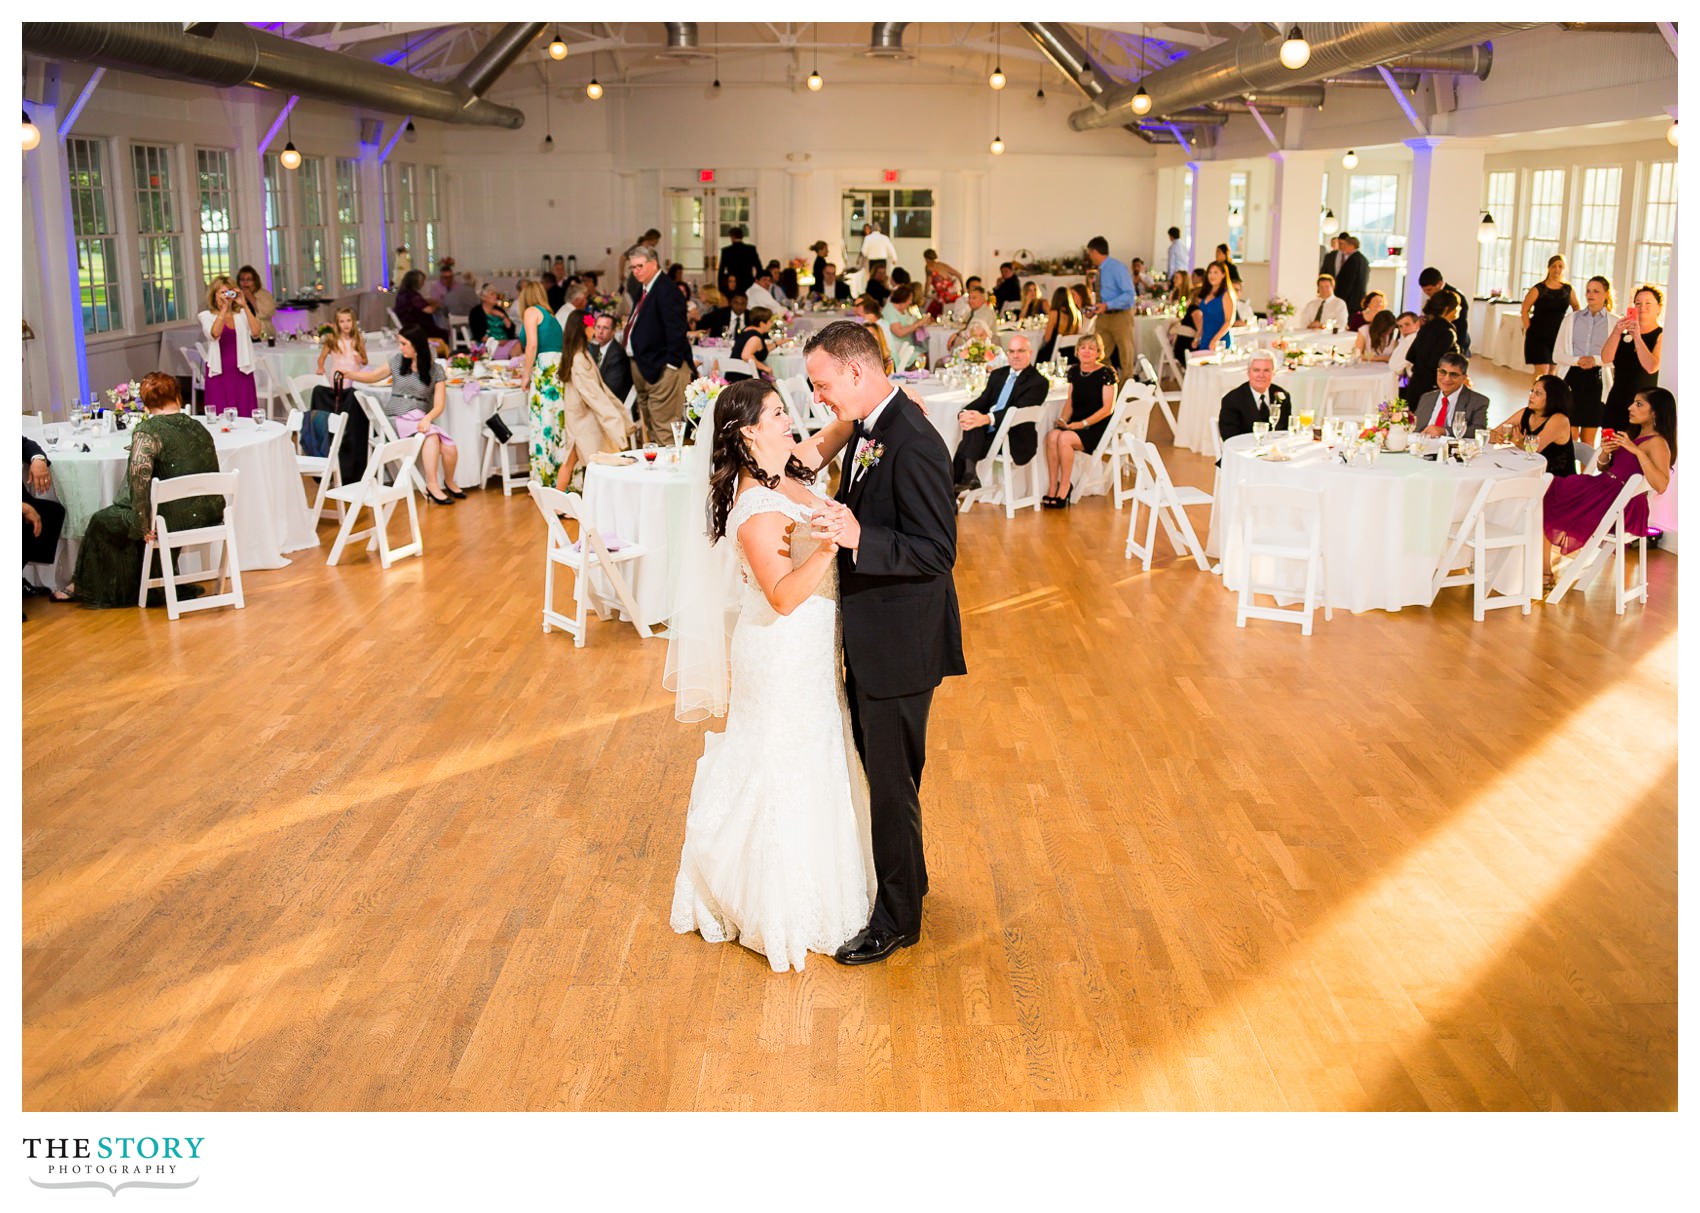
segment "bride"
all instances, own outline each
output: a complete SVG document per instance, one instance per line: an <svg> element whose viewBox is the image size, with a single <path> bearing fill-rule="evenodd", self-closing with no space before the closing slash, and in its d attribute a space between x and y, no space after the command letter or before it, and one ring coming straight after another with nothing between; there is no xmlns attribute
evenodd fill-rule
<svg viewBox="0 0 1700 1213"><path fill-rule="evenodd" d="M770 383L750 379L724 387L687 458L691 505L707 500L707 534L687 526L673 532L698 536L683 556L664 685L677 693L681 721L726 714L725 732L707 734L693 784L670 920L677 933L699 932L709 942L735 940L766 956L773 971L803 970L808 951L830 954L866 927L875 890L866 779L852 740L843 682L835 546L811 539L809 519L820 500L811 489L815 472L848 438L849 426L840 422L804 444L795 442L785 404Z"/></svg>

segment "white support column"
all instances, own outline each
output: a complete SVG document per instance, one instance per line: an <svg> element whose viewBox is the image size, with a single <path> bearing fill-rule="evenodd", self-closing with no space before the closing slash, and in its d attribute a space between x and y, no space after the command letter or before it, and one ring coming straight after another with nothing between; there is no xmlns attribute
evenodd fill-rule
<svg viewBox="0 0 1700 1213"><path fill-rule="evenodd" d="M1468 298L1473 293L1481 248L1478 239L1485 148L1481 142L1425 135L1405 141L1413 153L1406 254L1408 268L1402 307L1420 312L1424 299L1417 282L1423 267L1436 266L1448 282Z"/></svg>
<svg viewBox="0 0 1700 1213"><path fill-rule="evenodd" d="M1320 235L1322 178L1330 153L1324 150L1286 150L1269 153L1273 171L1269 253L1271 294L1285 298L1298 309L1315 294L1315 279L1320 256Z"/></svg>
<svg viewBox="0 0 1700 1213"><path fill-rule="evenodd" d="M220 102L235 145L233 169L237 230L237 240L232 250L233 271L247 263L261 268L266 265L263 183L258 148L259 133L253 90L219 89ZM267 277L262 269L262 281Z"/></svg>
<svg viewBox="0 0 1700 1213"><path fill-rule="evenodd" d="M786 169L788 179L786 225L789 237L784 247L788 249L806 249L817 237L809 235L809 197L812 174L811 169Z"/></svg>
<svg viewBox="0 0 1700 1213"><path fill-rule="evenodd" d="M1662 347L1659 384L1681 399L1678 377L1678 354L1680 346L1680 326L1678 316L1678 303L1681 292L1679 268L1679 237L1673 232L1671 254L1670 280L1666 290L1666 305L1661 322L1665 331L1661 341ZM1665 533L1660 548L1673 554L1678 552L1678 481L1679 465L1672 468L1670 484L1664 493L1653 498L1650 513L1651 522Z"/></svg>
<svg viewBox="0 0 1700 1213"><path fill-rule="evenodd" d="M1192 226L1189 240L1194 266L1205 266L1213 259L1215 246L1226 241L1229 212L1229 188L1230 166L1225 163L1192 160Z"/></svg>
<svg viewBox="0 0 1700 1213"><path fill-rule="evenodd" d="M26 346L33 399L23 402L26 409L43 409L59 419L67 416L70 405L88 397L86 361L83 355L80 302L74 286L78 265L70 218L69 181L64 146L55 133L63 117L55 80L42 99L29 104L33 119L43 135L37 148L23 155L25 200L35 255L34 287L40 303L25 316L36 336Z"/></svg>

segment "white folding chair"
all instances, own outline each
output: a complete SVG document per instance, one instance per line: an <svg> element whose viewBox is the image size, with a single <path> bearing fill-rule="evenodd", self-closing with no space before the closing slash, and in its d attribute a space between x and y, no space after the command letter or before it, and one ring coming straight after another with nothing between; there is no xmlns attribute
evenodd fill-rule
<svg viewBox="0 0 1700 1213"><path fill-rule="evenodd" d="M1125 501L1133 496L1133 489L1125 486L1125 471L1138 472L1132 443L1146 441L1150 414L1157 402L1155 388L1130 376L1122 385L1119 395L1123 407L1118 428L1106 435L1109 444L1109 474L1115 509L1119 510Z"/></svg>
<svg viewBox="0 0 1700 1213"><path fill-rule="evenodd" d="M1380 391L1384 383L1380 378L1366 379L1362 377L1343 379L1332 376L1325 376L1319 418L1324 419L1338 416L1355 417L1375 410L1381 398Z"/></svg>
<svg viewBox="0 0 1700 1213"><path fill-rule="evenodd" d="M1096 447L1090 452L1083 452L1076 456L1069 499L1075 501L1094 494L1111 492L1113 486L1111 479L1111 458L1112 436L1120 430L1128 405L1128 397L1124 394L1116 397L1111 415Z"/></svg>
<svg viewBox="0 0 1700 1213"><path fill-rule="evenodd" d="M386 307L385 312L392 328L398 333L402 330L402 322L393 307Z"/></svg>
<svg viewBox="0 0 1700 1213"><path fill-rule="evenodd" d="M366 551L378 550L382 567L386 569L397 559L423 553L423 544L412 480L409 475L423 442L422 436L415 434L406 439L384 441L370 455L365 474L359 482L329 490L325 496L349 507L343 518L327 560L327 566L337 565L348 542L367 537ZM399 547L392 547L388 535L388 525L397 505L405 501L411 541ZM371 512L372 525L365 530L354 530L363 508ZM383 482L386 470L392 473L392 484Z"/></svg>
<svg viewBox="0 0 1700 1213"><path fill-rule="evenodd" d="M780 379L776 386L791 418L794 435L800 440L807 438L821 427L813 424L810 401L811 393L806 376L794 376Z"/></svg>
<svg viewBox="0 0 1700 1213"><path fill-rule="evenodd" d="M722 358L714 360L713 365L720 377L724 378L734 373L744 375L750 378L758 378L758 372L754 365L748 361L734 358Z"/></svg>
<svg viewBox="0 0 1700 1213"><path fill-rule="evenodd" d="M149 589L163 588L169 619L176 621L182 613L229 605L242 610L244 602L236 537L234 504L240 476L238 471L189 475L152 481L150 493L154 538L144 544L138 606L146 607ZM222 496L225 504L221 523L174 532L159 508L166 503L196 496ZM203 549L202 564L210 564L214 544L218 547L218 561L210 570L186 575L176 568L178 550L191 546ZM180 601L178 595L179 584L216 580L220 592ZM162 577L149 577L156 549L160 558Z"/></svg>
<svg viewBox="0 0 1700 1213"><path fill-rule="evenodd" d="M1043 495L1039 461L1036 456L1019 470L1009 448L1010 432L1018 425L1030 423L1037 429L1043 425L1044 405L1031 405L1008 410L984 463L989 463L988 477L998 485L994 490L975 489L965 492L959 510L965 515L976 502L1002 503L1007 518L1013 518L1017 509L1040 509ZM1018 470L1025 476L1025 491L1017 497L1015 490L1015 477Z"/></svg>
<svg viewBox="0 0 1700 1213"><path fill-rule="evenodd" d="M1178 404L1182 396L1182 392L1179 387L1172 390L1164 390L1158 373L1144 355L1139 355L1136 360L1136 376L1152 385L1156 393L1157 405L1170 429L1171 436L1178 434L1178 418L1173 406ZM1175 377L1177 384L1181 382L1178 370ZM1172 365L1172 355L1168 360Z"/></svg>
<svg viewBox="0 0 1700 1213"><path fill-rule="evenodd" d="M1581 474L1594 474L1597 470L1598 452L1593 446L1577 438L1573 443L1576 464Z"/></svg>
<svg viewBox="0 0 1700 1213"><path fill-rule="evenodd" d="M45 416L43 410L34 412L23 412L22 417L22 431L23 435L38 436L44 432Z"/></svg>
<svg viewBox="0 0 1700 1213"><path fill-rule="evenodd" d="M1192 486L1176 486L1170 478L1155 445L1145 441L1131 440L1130 445L1136 472L1135 486L1130 495L1134 501L1123 558L1140 557L1144 571L1150 571L1159 523L1179 556L1191 556L1201 571L1210 572L1210 565L1186 511L1187 507L1212 505L1214 499L1211 494ZM1136 542L1141 507L1150 510L1143 544Z"/></svg>
<svg viewBox="0 0 1700 1213"><path fill-rule="evenodd" d="M341 485L339 454L347 421L346 414L333 413L327 414L327 428L330 435L330 445L326 456L309 456L300 451L300 439L307 412L292 408L287 423L296 448L296 462L299 475L312 478L318 485L313 497L312 511L316 520L324 517L327 504L327 495L330 489ZM329 502L334 506L334 517L341 521L346 511L345 504L340 499Z"/></svg>
<svg viewBox="0 0 1700 1213"><path fill-rule="evenodd" d="M1161 345L1157 376L1168 376L1176 385L1176 399L1178 399L1178 390L1184 382L1186 366L1175 358L1171 341L1165 340ZM1157 378L1157 382L1161 392L1161 379Z"/></svg>
<svg viewBox="0 0 1700 1213"><path fill-rule="evenodd" d="M1066 354L1076 348L1083 333L1056 336L1051 357L1056 360L1066 361Z"/></svg>
<svg viewBox="0 0 1700 1213"><path fill-rule="evenodd" d="M1476 622L1483 622L1486 610L1519 605L1525 615L1530 614L1541 574L1542 498L1553 477L1548 472L1539 477L1524 477L1483 482L1451 534L1434 579L1434 595L1442 588L1464 585L1473 586L1473 615ZM1487 553L1501 550L1522 560L1521 593L1491 596L1487 575ZM1463 563L1465 550L1469 550L1468 568L1462 573L1453 571ZM1489 520L1489 509L1502 504L1498 520Z"/></svg>
<svg viewBox="0 0 1700 1213"><path fill-rule="evenodd" d="M356 398L369 418L369 442L374 452L380 445L401 441L390 418L383 408L378 396L370 392L356 391ZM407 463L407 472L420 492L428 492L428 486L423 474L415 461Z"/></svg>
<svg viewBox="0 0 1700 1213"><path fill-rule="evenodd" d="M1625 523L1625 514L1628 503L1638 496L1652 494L1651 487L1644 476L1637 474L1630 477L1587 541L1574 554L1558 577L1555 587L1544 601L1555 605L1573 587L1585 593L1604 568L1609 558L1614 565L1614 604L1617 615L1623 614L1628 603L1637 599L1646 602L1648 593L1646 567L1646 537L1627 534ZM1638 559L1634 582L1626 586L1626 549L1632 542L1638 544Z"/></svg>
<svg viewBox="0 0 1700 1213"><path fill-rule="evenodd" d="M279 382L270 365L263 361L255 360L254 375L257 399L257 408L262 416L272 420L273 403L281 404L286 413L289 405L291 394L288 384Z"/></svg>
<svg viewBox="0 0 1700 1213"><path fill-rule="evenodd" d="M584 647L589 608L594 606L599 618L608 619L614 607L594 585L594 573L605 577L612 588L615 600L643 638L651 638L654 634L640 614L620 568L648 554L648 547L633 543L611 552L598 530L585 519L581 495L530 483L528 489L547 526L547 538L542 628L546 634L555 626L573 635L576 647ZM574 576L574 614L570 617L554 610L555 572L557 565L571 570ZM580 536L576 541L568 537L563 518L578 522Z"/></svg>
<svg viewBox="0 0 1700 1213"><path fill-rule="evenodd" d="M205 352L199 342L181 348L181 353L190 370L191 384L191 404L195 403L197 393L204 410L205 404L207 370Z"/></svg>
<svg viewBox="0 0 1700 1213"><path fill-rule="evenodd" d="M481 489L492 475L499 475L504 496L511 496L514 487L524 487L530 480L530 404L501 406L505 394L496 393L496 406L490 416L500 415L510 430L510 437L505 441L498 438L487 426L480 426L482 453L479 482ZM511 465L517 446L519 465L517 470Z"/></svg>
<svg viewBox="0 0 1700 1213"><path fill-rule="evenodd" d="M1299 623L1304 636L1312 634L1312 619L1321 594L1320 584L1324 574L1322 494L1318 491L1278 485L1250 484L1239 489L1239 531L1238 558L1240 586L1235 626L1243 628L1249 618ZM1274 560L1303 561L1306 569L1301 608L1258 607L1255 603L1256 594L1286 595L1290 587L1275 585L1259 586L1253 580L1259 556ZM1325 619L1332 619L1331 607L1323 602Z"/></svg>
<svg viewBox="0 0 1700 1213"><path fill-rule="evenodd" d="M315 373L291 376L288 382L288 390L293 408L305 412L311 411L313 390L317 387L326 384L326 378Z"/></svg>

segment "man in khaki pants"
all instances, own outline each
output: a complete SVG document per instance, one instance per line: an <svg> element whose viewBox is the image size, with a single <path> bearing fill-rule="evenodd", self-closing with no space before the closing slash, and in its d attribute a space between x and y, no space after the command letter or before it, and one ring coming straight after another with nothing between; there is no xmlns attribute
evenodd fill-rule
<svg viewBox="0 0 1700 1213"><path fill-rule="evenodd" d="M1097 317L1094 330L1102 339L1106 361L1113 349L1118 363L1118 383L1127 381L1136 369L1135 329L1132 309L1136 298L1130 269L1125 265L1110 258L1107 240L1102 236L1095 236L1087 244L1087 256L1098 273L1098 290L1100 302L1088 310Z"/></svg>
<svg viewBox="0 0 1700 1213"><path fill-rule="evenodd" d="M627 267L642 289L625 330L624 346L628 354L646 441L670 441L670 423L684 418L685 390L694 372L687 334L686 306L683 295L672 281L661 275L655 249L640 243L626 251Z"/></svg>

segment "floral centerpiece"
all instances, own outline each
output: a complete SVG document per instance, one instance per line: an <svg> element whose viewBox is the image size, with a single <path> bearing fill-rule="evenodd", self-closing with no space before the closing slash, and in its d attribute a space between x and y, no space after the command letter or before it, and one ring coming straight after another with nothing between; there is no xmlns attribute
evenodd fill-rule
<svg viewBox="0 0 1700 1213"><path fill-rule="evenodd" d="M587 327L592 327L598 317L607 316L618 326L618 301L614 295L598 291L587 296L583 312L584 322Z"/></svg>
<svg viewBox="0 0 1700 1213"><path fill-rule="evenodd" d="M687 419L694 425L700 422L702 418L712 412L713 405L721 391L726 385L726 380L707 376L694 379L685 388L686 413Z"/></svg>
<svg viewBox="0 0 1700 1213"><path fill-rule="evenodd" d="M1293 304L1283 297L1277 296L1269 299L1267 306L1267 314L1272 319L1284 318L1292 315L1296 312Z"/></svg>
<svg viewBox="0 0 1700 1213"><path fill-rule="evenodd" d="M986 342L972 339L955 352L955 361L970 365L984 365L994 360L996 347Z"/></svg>
<svg viewBox="0 0 1700 1213"><path fill-rule="evenodd" d="M1411 412L1407 403L1400 398L1389 401L1383 401L1378 407L1375 424L1363 428L1358 436L1362 440L1380 440L1385 449L1399 451L1407 448L1412 420Z"/></svg>
<svg viewBox="0 0 1700 1213"><path fill-rule="evenodd" d="M120 413L138 411L142 408L139 383L133 380L120 382L105 392L113 410Z"/></svg>
<svg viewBox="0 0 1700 1213"><path fill-rule="evenodd" d="M465 353L457 353L449 359L449 369L464 376L473 372L476 360L472 355Z"/></svg>

